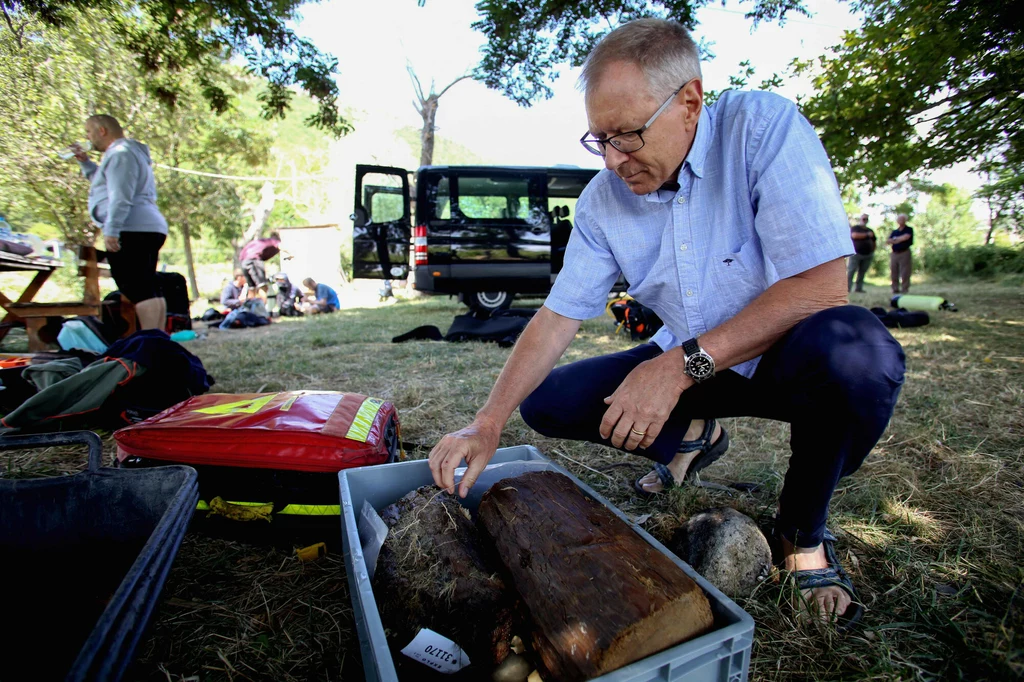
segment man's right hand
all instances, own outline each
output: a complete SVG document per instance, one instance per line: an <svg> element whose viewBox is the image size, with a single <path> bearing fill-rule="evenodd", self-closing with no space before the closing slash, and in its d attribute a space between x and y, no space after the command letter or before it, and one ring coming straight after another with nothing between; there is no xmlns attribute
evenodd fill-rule
<svg viewBox="0 0 1024 682"><path fill-rule="evenodd" d="M445 435L433 449L429 456L429 464L435 484L450 494L454 494L454 470L465 460L467 468L459 487L459 496L464 499L480 474L494 455L500 440L501 426L478 418L470 425L458 431Z"/></svg>
<svg viewBox="0 0 1024 682"><path fill-rule="evenodd" d="M89 157L87 152L82 149L80 145L76 144L72 144L70 148L74 153L74 157L81 162L85 162L89 161Z"/></svg>

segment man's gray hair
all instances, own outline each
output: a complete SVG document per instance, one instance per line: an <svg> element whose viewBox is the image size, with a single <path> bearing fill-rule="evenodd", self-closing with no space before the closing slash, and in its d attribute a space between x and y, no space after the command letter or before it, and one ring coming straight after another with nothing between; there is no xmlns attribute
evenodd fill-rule
<svg viewBox="0 0 1024 682"><path fill-rule="evenodd" d="M578 87L585 93L599 81L608 65L615 62L626 62L636 64L646 76L651 94L656 100L666 97L692 79L701 78L701 72L698 47L685 27L676 21L649 18L635 20L619 27L604 37L588 55L579 79Z"/></svg>
<svg viewBox="0 0 1024 682"><path fill-rule="evenodd" d="M98 126L106 129L111 134L117 136L123 136L123 130L117 119L110 115L106 114L97 114L89 117L86 121L91 121Z"/></svg>

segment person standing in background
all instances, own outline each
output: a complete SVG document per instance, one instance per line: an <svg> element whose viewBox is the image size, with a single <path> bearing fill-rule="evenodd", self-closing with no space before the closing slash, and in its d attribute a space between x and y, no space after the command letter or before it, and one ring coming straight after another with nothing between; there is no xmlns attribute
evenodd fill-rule
<svg viewBox="0 0 1024 682"><path fill-rule="evenodd" d="M103 153L102 161L97 166L78 145L73 148L83 174L91 182L88 200L89 215L96 225L101 226L111 274L121 294L134 304L141 329L163 329L166 324L166 301L158 292L156 273L159 252L166 239L168 224L156 205L157 196L148 145L125 138L122 127L114 117L102 114L89 117L85 123L85 133L93 148Z"/></svg>
<svg viewBox="0 0 1024 682"><path fill-rule="evenodd" d="M268 238L253 240L242 247L239 254L240 263L248 285L265 301L267 296L268 280L266 274L266 262L282 251L281 246L281 239L279 233L275 231L270 233ZM292 257L285 250L283 255L286 259Z"/></svg>
<svg viewBox="0 0 1024 682"><path fill-rule="evenodd" d="M862 213L859 224L851 225L851 237L853 241L855 252L848 260L848 292L853 288L854 274L858 275L855 292L864 292L863 285L864 279L871 265L876 247L876 236L873 230L867 227L869 216Z"/></svg>
<svg viewBox="0 0 1024 682"><path fill-rule="evenodd" d="M912 267L912 260L910 248L913 244L913 228L906 224L908 218L907 214L898 214L897 219L897 229L891 232L887 242L892 248L890 259L891 285L893 294L907 294L910 287Z"/></svg>

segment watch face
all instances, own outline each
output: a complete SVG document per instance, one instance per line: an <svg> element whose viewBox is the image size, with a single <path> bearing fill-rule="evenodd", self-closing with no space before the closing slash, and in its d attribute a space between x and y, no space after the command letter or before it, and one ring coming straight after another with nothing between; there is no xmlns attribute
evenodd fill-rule
<svg viewBox="0 0 1024 682"><path fill-rule="evenodd" d="M714 371L714 364L710 357L703 353L699 353L689 357L686 364L686 368L689 374L696 379L703 379L711 376Z"/></svg>

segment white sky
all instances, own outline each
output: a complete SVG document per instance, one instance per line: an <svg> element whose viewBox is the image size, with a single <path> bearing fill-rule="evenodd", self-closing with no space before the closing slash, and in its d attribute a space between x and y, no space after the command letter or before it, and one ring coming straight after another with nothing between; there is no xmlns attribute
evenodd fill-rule
<svg viewBox="0 0 1024 682"><path fill-rule="evenodd" d="M427 0L423 8L413 0L377 0L371 4L332 0L304 7L298 31L338 58L342 104L357 109L356 132L342 144L346 163L372 162L415 165L392 140L387 140L387 131L404 126L421 127L422 121L412 105L413 91L405 66L411 62L425 88L433 78L439 89L478 63L485 36L469 27L476 17L475 0ZM582 97L574 88L578 70L566 68L553 86L554 97L525 109L471 79L456 84L440 101L437 118L438 134L468 147L491 164L542 165L563 164L600 168L601 160L585 151L577 141L587 128ZM752 86L776 72L783 76L793 58L813 58L840 41L843 30L857 27L859 20L849 12L849 5L835 0L807 0L812 18L795 15L783 27L771 22L751 31L751 22L742 16L748 4L712 5L701 10L695 36L710 40L716 57L703 65L705 89L724 89L741 60L749 59L757 70ZM978 180L961 168L932 175L932 179L974 189ZM788 78L780 93L791 98L812 93L809 83ZM894 197L872 197L867 211L880 219L882 207L870 204L894 202Z"/></svg>

